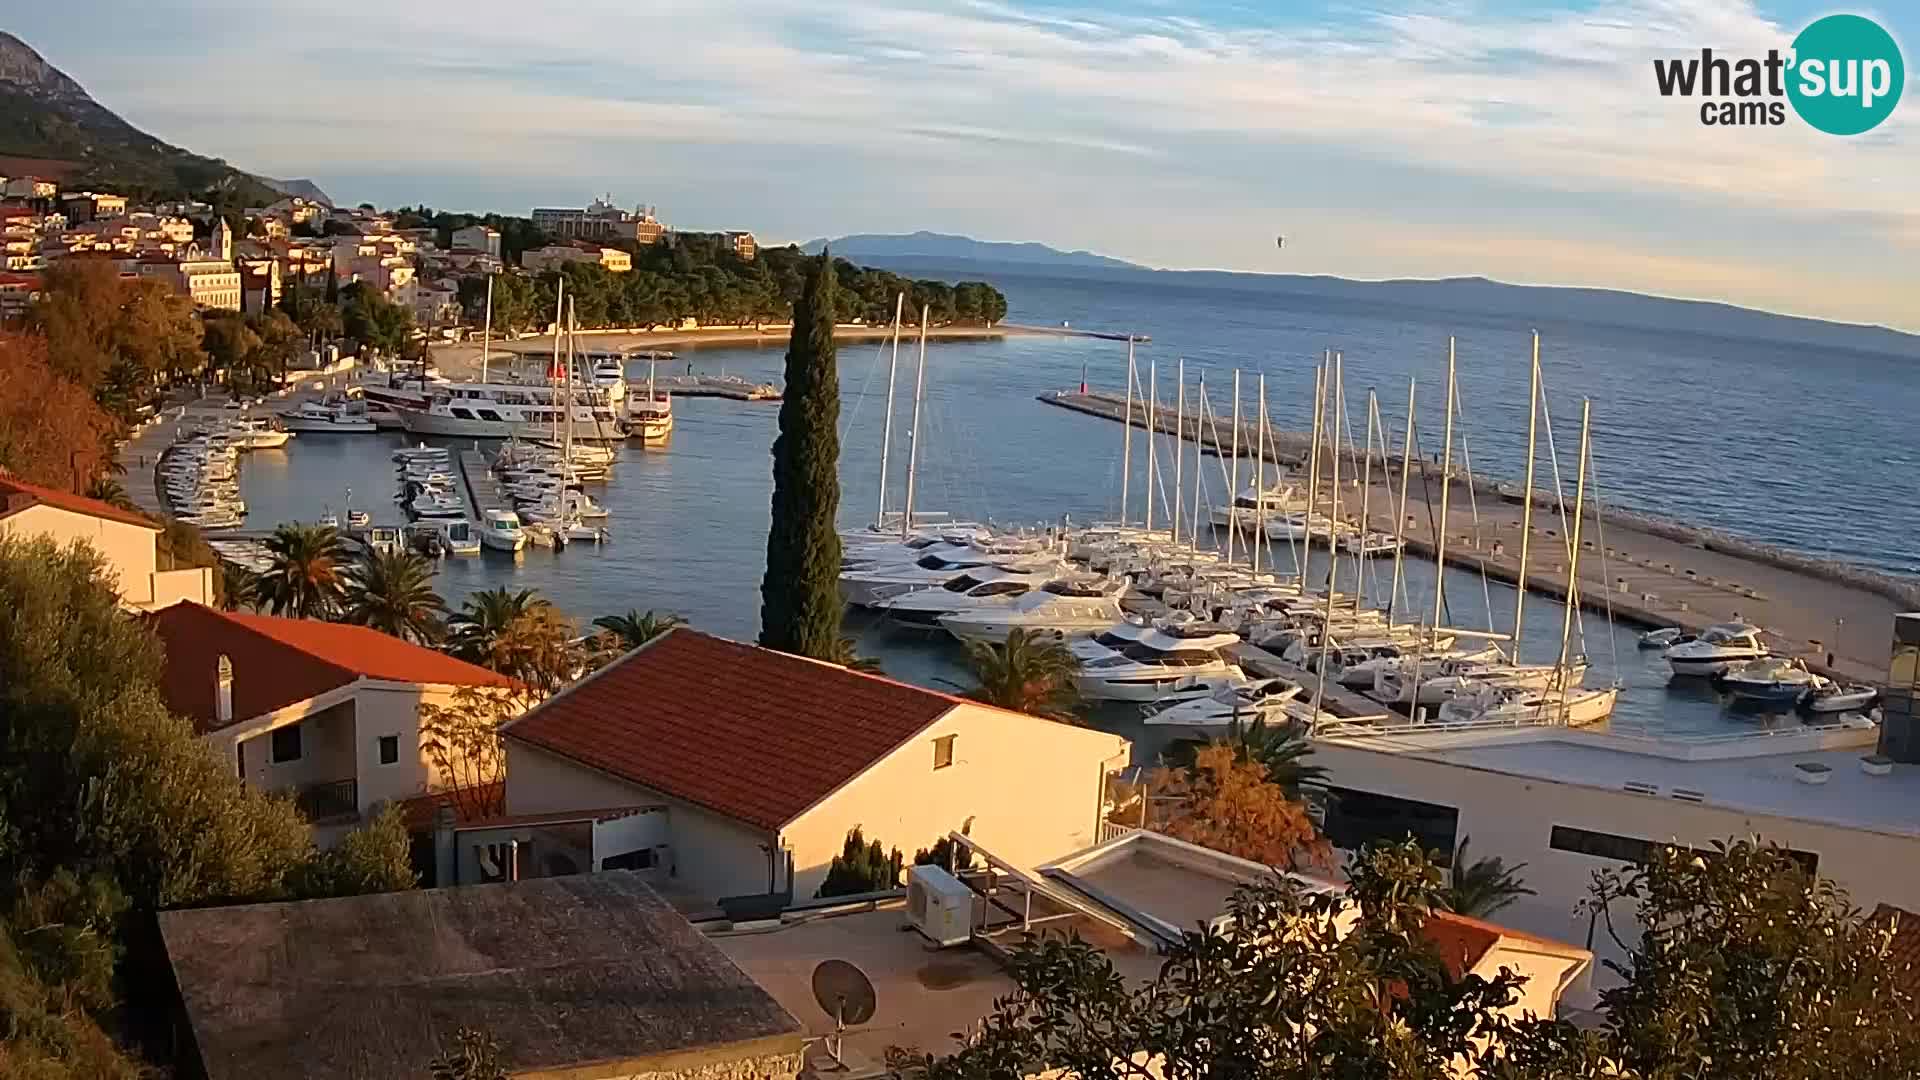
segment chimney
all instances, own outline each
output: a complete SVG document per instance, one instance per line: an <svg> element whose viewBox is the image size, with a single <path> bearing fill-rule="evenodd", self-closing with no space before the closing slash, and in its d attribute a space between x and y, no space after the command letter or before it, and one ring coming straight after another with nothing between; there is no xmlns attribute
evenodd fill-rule
<svg viewBox="0 0 1920 1080"><path fill-rule="evenodd" d="M223 654L218 657L216 676L216 699L215 703L216 727L225 727L233 721L233 702L232 698L233 680L233 666L229 657Z"/></svg>

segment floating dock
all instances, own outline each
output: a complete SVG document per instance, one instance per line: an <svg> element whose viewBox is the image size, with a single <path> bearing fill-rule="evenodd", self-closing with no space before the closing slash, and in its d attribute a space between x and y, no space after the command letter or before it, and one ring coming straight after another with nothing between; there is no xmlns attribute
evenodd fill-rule
<svg viewBox="0 0 1920 1080"><path fill-rule="evenodd" d="M492 473L484 455L478 449L467 449L459 452L457 457L468 502L470 519L484 523L486 512L495 510L510 511L515 507Z"/></svg>
<svg viewBox="0 0 1920 1080"><path fill-rule="evenodd" d="M683 397L718 397L744 401L781 401L781 389L769 383L755 384L737 377L702 375L676 375L657 375L654 380L656 389ZM629 386L644 394L644 380L633 380Z"/></svg>
<svg viewBox="0 0 1920 1080"><path fill-rule="evenodd" d="M1893 614L1920 608L1920 583L1762 545L1711 530L1608 507L1588 514L1582 527L1579 596L1583 607L1635 625L1682 627L1695 632L1715 623L1742 620L1765 629L1777 653L1802 657L1814 670L1853 680L1883 680ZM1522 506L1488 478L1476 478L1470 487L1457 467L1445 530L1447 564L1510 584L1519 580ZM1431 558L1437 546L1439 467L1423 460L1409 487L1407 520L1396 530L1397 491L1390 486L1399 469L1397 456L1375 461L1367 527L1404 536L1409 557ZM1548 492L1537 492L1530 545L1527 589L1564 602L1568 589L1569 551L1560 513ZM1126 418L1126 399L1112 393L1056 391L1038 395L1043 403L1118 422ZM1286 466L1301 465L1310 449L1310 435L1270 430L1266 459ZM1185 437L1212 453L1231 453L1232 421L1205 425L1188 416ZM1358 523L1362 490L1348 472L1362 457L1343 452L1342 519ZM1174 416L1163 400L1153 428L1170 437L1176 432ZM1253 457L1255 426L1243 423L1239 446L1244 457ZM1132 425L1147 428L1143 406L1135 401ZM1603 508L1607 492L1588 498Z"/></svg>

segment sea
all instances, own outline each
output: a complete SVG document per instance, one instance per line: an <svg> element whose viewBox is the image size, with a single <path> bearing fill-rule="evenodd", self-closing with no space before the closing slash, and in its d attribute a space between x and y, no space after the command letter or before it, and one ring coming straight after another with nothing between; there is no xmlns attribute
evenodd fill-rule
<svg viewBox="0 0 1920 1080"><path fill-rule="evenodd" d="M1191 401L1203 376L1212 407L1226 413L1235 369L1249 410L1262 374L1274 426L1301 432L1311 426L1313 370L1327 349L1341 353L1352 433L1364 439L1368 390L1399 441L1413 379L1418 451L1440 453L1449 342L1457 368L1456 452L1478 475L1517 479L1525 456L1529 358L1536 329L1562 482L1572 487L1582 398L1592 401L1594 484L1601 500L1899 574L1920 573L1920 503L1913 498L1920 443L1910 432L1920 401L1913 359L1865 351L1567 320L1555 322L1300 294L1257 284L1185 280L1176 274L1118 280L1020 270L987 275L1009 296L1008 322L1150 336L1136 351L1142 383L1157 375L1160 406L1171 409L1183 361ZM633 609L672 613L713 634L749 641L757 634L778 404L685 397L675 401L676 428L665 446L628 445L594 498L610 510L611 543L445 560L436 583L452 607L481 588L535 589L581 622ZM1000 339L932 342L927 349L915 506L1009 526L1112 520L1120 515L1122 425L1039 402L1040 393L1080 385L1122 392L1128 360L1124 342L1085 337L1016 335ZM251 527L315 518L349 504L399 522L392 454L401 436L302 436L282 450L250 453L241 476ZM1617 679L1625 687L1611 726L1626 731L1705 735L1796 721L1734 708L1705 686L1670 684L1664 663L1636 648L1637 630L1589 613L1575 619L1574 646L1591 660L1590 686ZM876 514L891 347L851 342L840 347L841 525L858 528ZM893 677L951 692L970 685L962 651L953 642L850 613L847 633ZM1455 626L1511 629L1514 591L1459 569L1445 570L1448 620ZM683 348L673 369L781 382L782 348ZM900 347L887 504L897 510L903 498L917 349L909 340ZM1559 654L1564 608L1535 597L1526 605L1525 658L1548 662ZM1135 738L1137 760L1151 760L1161 743L1131 708L1102 707L1091 722ZM1430 563L1408 560L1413 609L1430 609L1435 572ZM1203 498L1217 505L1226 487L1211 456ZM1160 486L1171 488L1171 447L1160 440ZM1135 472L1129 518L1142 516L1143 473ZM1386 570L1363 584L1384 600ZM1554 468L1544 448L1539 482L1551 483ZM1283 545L1274 553L1283 572L1293 558Z"/></svg>

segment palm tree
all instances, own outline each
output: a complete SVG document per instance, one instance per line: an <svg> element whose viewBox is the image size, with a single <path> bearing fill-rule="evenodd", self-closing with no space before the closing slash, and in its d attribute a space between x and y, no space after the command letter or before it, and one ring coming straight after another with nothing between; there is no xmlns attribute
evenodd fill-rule
<svg viewBox="0 0 1920 1080"><path fill-rule="evenodd" d="M1069 722L1078 722L1073 712L1079 698L1073 680L1080 663L1061 640L1044 632L1012 629L1003 647L977 642L967 644L968 660L980 685L966 695L972 699L1003 708Z"/></svg>
<svg viewBox="0 0 1920 1080"><path fill-rule="evenodd" d="M89 497L109 504L121 509L138 512L138 508L133 502L120 481L111 475L96 476L90 483L85 493Z"/></svg>
<svg viewBox="0 0 1920 1080"><path fill-rule="evenodd" d="M684 623L684 618L677 614L656 615L651 608L643 614L636 609L630 609L626 614L603 616L595 619L593 625L601 630L621 652L627 651L638 647Z"/></svg>
<svg viewBox="0 0 1920 1080"><path fill-rule="evenodd" d="M532 589L511 592L504 587L474 593L464 602L460 611L449 619L448 648L454 655L475 663L486 664L493 654L495 642L511 623L529 611L539 608L551 608L551 602L537 596Z"/></svg>
<svg viewBox="0 0 1920 1080"><path fill-rule="evenodd" d="M1290 798L1300 799L1302 783L1325 776L1325 767L1305 763L1304 759L1313 752L1303 726L1291 723L1269 726L1263 716L1256 716L1252 723L1243 727L1235 723L1226 736L1212 741L1232 746L1237 760L1260 763L1266 770L1267 779L1283 788ZM1164 754L1167 764L1176 768L1192 768L1199 750L1211 743L1195 740L1182 740L1171 745Z"/></svg>
<svg viewBox="0 0 1920 1080"><path fill-rule="evenodd" d="M337 530L329 525L284 524L264 543L271 557L271 570L260 577L260 599L275 613L307 618L330 618L338 611L341 597L346 550Z"/></svg>
<svg viewBox="0 0 1920 1080"><path fill-rule="evenodd" d="M1528 865L1524 862L1508 869L1497 855L1469 863L1468 858L1469 838L1463 838L1454 854L1450 883L1444 895L1446 907L1456 913L1478 918L1487 918L1514 903L1519 897L1536 895L1535 890L1525 886L1518 874Z"/></svg>
<svg viewBox="0 0 1920 1080"><path fill-rule="evenodd" d="M444 600L432 587L433 569L424 557L408 551L376 551L348 570L345 575L343 621L367 626L410 641L426 644L437 642L446 630L441 617L447 610Z"/></svg>
<svg viewBox="0 0 1920 1080"><path fill-rule="evenodd" d="M261 602L260 589L261 585L260 576L242 565L223 559L219 561L221 606L223 610L234 611L244 608L257 609Z"/></svg>
<svg viewBox="0 0 1920 1080"><path fill-rule="evenodd" d="M493 639L482 664L495 671L512 676L538 696L553 693L582 673L591 659L576 637L575 625L551 605L541 601L509 621Z"/></svg>

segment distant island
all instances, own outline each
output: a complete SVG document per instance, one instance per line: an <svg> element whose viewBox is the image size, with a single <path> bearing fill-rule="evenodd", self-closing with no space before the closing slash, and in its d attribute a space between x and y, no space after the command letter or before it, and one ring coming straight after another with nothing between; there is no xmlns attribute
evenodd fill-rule
<svg viewBox="0 0 1920 1080"><path fill-rule="evenodd" d="M836 256L847 258L957 260L1035 267L1128 270L1147 269L1136 264L1082 250L1067 252L1040 243L984 241L961 235L918 231L908 234L853 234L830 240L816 239L802 246L804 252L814 255L829 245Z"/></svg>

